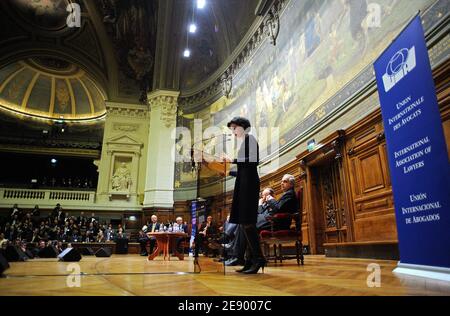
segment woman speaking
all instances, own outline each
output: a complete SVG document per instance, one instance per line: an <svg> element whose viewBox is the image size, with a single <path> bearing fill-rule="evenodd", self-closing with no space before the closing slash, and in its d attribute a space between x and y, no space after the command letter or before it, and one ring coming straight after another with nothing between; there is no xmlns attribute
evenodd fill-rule
<svg viewBox="0 0 450 316"><path fill-rule="evenodd" d="M257 167L259 163L259 146L254 136L248 134L250 130L251 125L248 119L241 117L234 117L227 125L237 139L239 149L236 160L226 159L237 166L237 174L229 173L236 176L230 219L230 223L240 224L244 229L247 245L245 266L241 269L235 271L247 274L254 274L258 272L261 267L263 271L266 261L262 253L256 226L260 186L260 180L258 174Z"/></svg>

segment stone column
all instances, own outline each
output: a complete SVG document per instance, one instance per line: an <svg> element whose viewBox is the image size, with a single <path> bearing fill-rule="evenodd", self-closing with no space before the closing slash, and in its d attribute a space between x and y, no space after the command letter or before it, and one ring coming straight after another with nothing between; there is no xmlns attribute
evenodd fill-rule
<svg viewBox="0 0 450 316"><path fill-rule="evenodd" d="M175 140L172 136L172 132L176 127L177 105L179 91L157 90L148 94L148 98L150 107L150 124L148 140L146 183L145 188L144 209L156 209L173 210L174 198L173 199L174 185L174 168L175 158L174 154L175 146Z"/></svg>
<svg viewBox="0 0 450 316"><path fill-rule="evenodd" d="M96 203L99 208L114 210L142 210L142 202L144 194L145 184L145 170L147 159L146 155L147 151L145 147L147 143L148 131L148 106L139 104L130 104L110 102L106 102L107 112L105 123L104 135L101 158L97 162L99 174ZM119 188L115 188L112 182L115 174L120 166L128 170L128 174L127 185L123 185Z"/></svg>

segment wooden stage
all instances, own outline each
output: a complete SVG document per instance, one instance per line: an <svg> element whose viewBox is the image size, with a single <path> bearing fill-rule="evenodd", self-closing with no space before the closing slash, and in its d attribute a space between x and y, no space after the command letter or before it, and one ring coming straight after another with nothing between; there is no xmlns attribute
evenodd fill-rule
<svg viewBox="0 0 450 316"><path fill-rule="evenodd" d="M305 256L305 266L297 266L295 260L286 261L277 266L272 263L266 268L264 274L252 275L242 275L235 272L236 267L228 267L226 275L223 274L223 266L209 258L200 257L201 273L195 273L193 259L187 256L184 261L173 260L165 262L159 257L152 261L137 255L114 255L108 258L85 256L78 262L80 269L80 287L68 287L66 282L71 271L66 271L71 262L59 262L55 259L37 259L24 262L10 262L11 267L5 271L6 278L0 278L0 295L142 295L197 296L218 295L241 296L261 296L294 295L298 296L321 295L370 295L450 295L450 284L445 282L429 280L415 277L394 275L392 272L397 262L376 260L329 258L322 256ZM370 273L366 270L369 263L378 263L381 268L381 288L371 288L367 286L366 280Z"/></svg>

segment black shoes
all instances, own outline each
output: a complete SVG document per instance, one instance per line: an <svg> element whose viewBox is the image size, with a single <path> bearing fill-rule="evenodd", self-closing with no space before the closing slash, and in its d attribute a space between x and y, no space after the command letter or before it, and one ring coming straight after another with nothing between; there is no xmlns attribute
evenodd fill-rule
<svg viewBox="0 0 450 316"><path fill-rule="evenodd" d="M262 272L264 273L264 268L267 264L267 261L263 260L265 261L260 261L256 263L252 264L252 265L250 268L243 271L241 272L244 274L257 274L260 268L262 268Z"/></svg>
<svg viewBox="0 0 450 316"><path fill-rule="evenodd" d="M241 269L235 270L236 272L241 273L242 273L247 270L251 268L253 264L251 261L246 261L244 265Z"/></svg>

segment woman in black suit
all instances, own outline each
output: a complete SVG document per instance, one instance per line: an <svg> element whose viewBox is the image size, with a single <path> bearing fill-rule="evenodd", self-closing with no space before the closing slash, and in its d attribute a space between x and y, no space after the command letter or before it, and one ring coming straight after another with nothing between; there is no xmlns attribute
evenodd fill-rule
<svg viewBox="0 0 450 316"><path fill-rule="evenodd" d="M259 196L260 186L260 181L257 169L259 162L259 146L254 136L248 134L251 127L250 123L246 118L240 117L234 117L227 125L237 138L239 147L237 159L232 160L228 159L229 162L237 165L237 172L229 174L236 176L230 219L230 223L240 224L244 228L247 245L247 258L244 267L236 272L247 274L252 274L257 273L260 268L264 269L266 261L262 253L256 226Z"/></svg>

